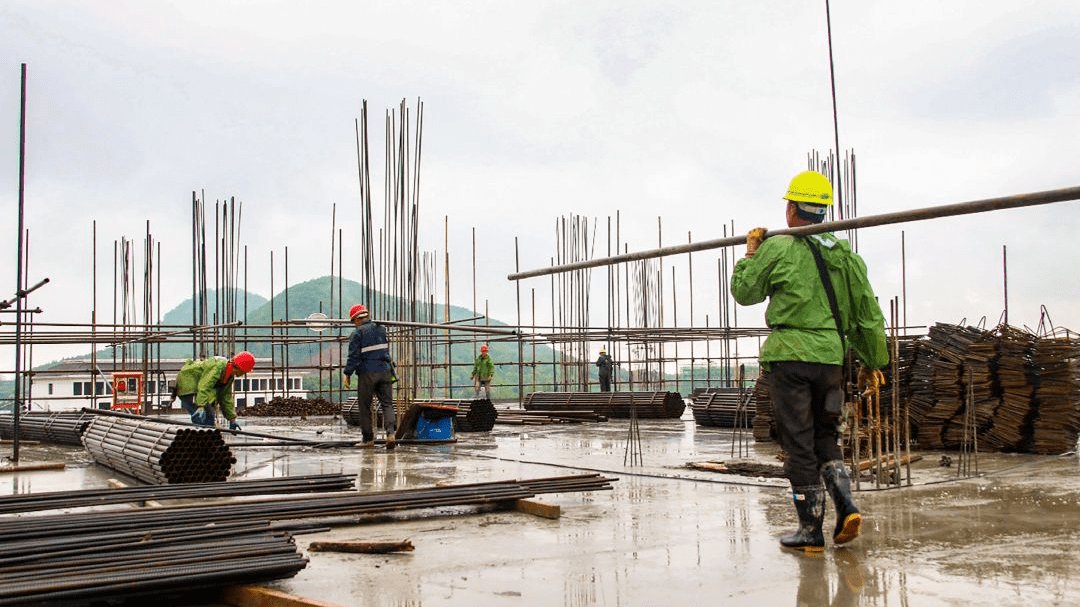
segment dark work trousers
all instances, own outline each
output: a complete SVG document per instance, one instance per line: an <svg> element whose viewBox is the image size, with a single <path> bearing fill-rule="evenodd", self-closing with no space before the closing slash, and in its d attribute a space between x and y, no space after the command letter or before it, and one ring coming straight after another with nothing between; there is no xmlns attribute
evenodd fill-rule
<svg viewBox="0 0 1080 607"><path fill-rule="evenodd" d="M600 388L601 392L610 392L611 388L611 383L610 374L606 374L601 371L598 376L599 380Z"/></svg>
<svg viewBox="0 0 1080 607"><path fill-rule="evenodd" d="M838 445L839 435L839 415L843 400L843 366L793 361L770 362L769 394L782 446L788 455L784 465L785 472L793 488L820 486L820 466L829 461L842 459L842 453ZM832 405L833 413L826 411L826 401Z"/></svg>
<svg viewBox="0 0 1080 607"><path fill-rule="evenodd" d="M384 427L388 436L393 436L396 429L396 417L393 402L392 370L378 372L358 373L357 378L358 403L360 404L360 425L363 441L369 441L374 439L370 410L373 396L377 397L382 409ZM364 407L365 403L368 408Z"/></svg>

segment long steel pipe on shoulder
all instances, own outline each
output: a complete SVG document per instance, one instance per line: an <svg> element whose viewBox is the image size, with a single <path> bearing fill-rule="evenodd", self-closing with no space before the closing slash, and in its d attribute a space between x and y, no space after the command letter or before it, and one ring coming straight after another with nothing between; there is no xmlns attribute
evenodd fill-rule
<svg viewBox="0 0 1080 607"><path fill-rule="evenodd" d="M1070 201L1080 200L1080 186L1015 195L853 218L794 228L787 228L767 231L766 237L781 235L804 235L918 221L938 218ZM511 281L601 266L744 244L746 240L745 234L724 238L666 247L576 262L510 274L507 278Z"/></svg>

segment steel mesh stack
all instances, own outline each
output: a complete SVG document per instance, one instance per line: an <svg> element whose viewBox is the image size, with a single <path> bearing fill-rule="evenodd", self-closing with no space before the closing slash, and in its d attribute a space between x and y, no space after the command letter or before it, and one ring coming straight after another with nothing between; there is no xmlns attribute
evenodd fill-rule
<svg viewBox="0 0 1080 607"><path fill-rule="evenodd" d="M708 388L696 388L692 393L690 406L696 423L701 426L731 428L738 427L749 428L755 413L755 405L752 390L736 387L710 387Z"/></svg>
<svg viewBox="0 0 1080 607"><path fill-rule="evenodd" d="M1036 339L1034 335L1016 328L1005 326L999 329L997 377L1002 393L1001 402L996 413L993 426L988 433L987 442L1002 445L1001 450L1021 450L1030 426L1031 406L1035 388L1033 363L1031 358Z"/></svg>
<svg viewBox="0 0 1080 607"><path fill-rule="evenodd" d="M1037 341L1032 352L1032 360L1037 375L1034 393L1035 408L1036 413L1032 422L1032 451L1044 454L1061 453L1074 449L1080 429L1080 340L1064 338L1045 338Z"/></svg>
<svg viewBox="0 0 1080 607"><path fill-rule="evenodd" d="M20 415L19 426L20 440L34 440L46 443L82 446L81 437L82 433L90 423L91 419L81 411L75 412L29 413ZM14 439L14 414L1 414L0 419L0 438L9 440Z"/></svg>
<svg viewBox="0 0 1080 607"><path fill-rule="evenodd" d="M83 434L83 444L96 462L150 484L196 483L225 481L236 461L218 429L187 427L121 417L102 416L93 419Z"/></svg>
<svg viewBox="0 0 1080 607"><path fill-rule="evenodd" d="M631 418L632 409L636 409L636 417L643 419L677 419L682 415L686 407L681 395L675 392L641 392L534 392L526 396L523 406L525 410L557 411L562 410L591 410L598 414L611 418Z"/></svg>
<svg viewBox="0 0 1080 607"><path fill-rule="evenodd" d="M416 399L412 402L419 404L431 404L458 408L454 418L454 427L457 432L488 432L492 430L499 414L492 402L488 399Z"/></svg>
<svg viewBox="0 0 1080 607"><path fill-rule="evenodd" d="M770 442L778 440L778 436L773 415L773 408L769 393L769 372L762 370L754 387L755 412L753 420L753 436L756 442Z"/></svg>

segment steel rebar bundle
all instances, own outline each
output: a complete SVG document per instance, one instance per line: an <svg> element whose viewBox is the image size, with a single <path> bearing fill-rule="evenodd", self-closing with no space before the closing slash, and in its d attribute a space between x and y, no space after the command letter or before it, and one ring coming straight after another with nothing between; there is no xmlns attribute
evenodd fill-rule
<svg viewBox="0 0 1080 607"><path fill-rule="evenodd" d="M185 427L113 416L103 416L94 418L83 434L83 444L96 462L150 484L193 483L218 482L226 480L236 460L217 429Z"/></svg>
<svg viewBox="0 0 1080 607"><path fill-rule="evenodd" d="M81 435L92 420L81 412L58 412L45 414L26 413L20 416L19 427L20 439L35 440L46 443L82 446ZM0 438L7 439L14 439L14 414L0 414Z"/></svg>
<svg viewBox="0 0 1080 607"><path fill-rule="evenodd" d="M350 492L282 499L242 500L206 505L167 506L137 510L104 510L73 514L40 515L28 517L0 516L0 538L18 538L29 546L41 545L46 541L61 541L75 533L95 533L105 537L128 532L142 532L155 527L182 526L191 534L191 521L221 520L235 523L341 517L440 507L498 505L543 494L610 490L613 479L594 474L577 475L527 480L500 481L461 485L438 486L382 492L364 493ZM0 555L7 553L6 549L0 549ZM0 556L0 566L5 559Z"/></svg>
<svg viewBox="0 0 1080 607"><path fill-rule="evenodd" d="M95 506L151 500L169 500L199 498L344 491L354 488L355 475L327 474L300 476L171 485L135 486L129 487L46 492L0 496L0 514Z"/></svg>
<svg viewBox="0 0 1080 607"><path fill-rule="evenodd" d="M555 411L533 410L527 410L516 408L500 408L498 412L496 423L511 425L535 425L561 423L606 422L608 417L598 414L591 409L585 410L573 410L569 409Z"/></svg>
<svg viewBox="0 0 1080 607"><path fill-rule="evenodd" d="M692 393L690 406L696 423L701 426L730 428L739 427L749 427L755 413L753 391L737 387L712 387L708 388L697 388Z"/></svg>
<svg viewBox="0 0 1080 607"><path fill-rule="evenodd" d="M557 411L561 409L592 410L596 413L611 418L630 418L634 408L638 418L665 419L677 419L684 413L686 405L679 393L665 391L640 391L636 392L533 392L527 396L523 405L526 410L536 410Z"/></svg>
<svg viewBox="0 0 1080 607"><path fill-rule="evenodd" d="M103 535L89 528L74 528L62 538L28 541L24 537L8 536L0 545L0 605L68 605L81 601L125 598L183 592L236 584L251 583L291 577L306 566L307 560L298 551L291 534L272 529L266 521L240 524L230 523L196 526L189 524L147 528Z"/></svg>

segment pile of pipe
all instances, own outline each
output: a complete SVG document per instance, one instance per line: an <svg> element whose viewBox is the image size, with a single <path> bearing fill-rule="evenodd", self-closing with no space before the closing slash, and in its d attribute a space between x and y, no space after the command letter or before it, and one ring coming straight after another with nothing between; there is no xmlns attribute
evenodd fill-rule
<svg viewBox="0 0 1080 607"><path fill-rule="evenodd" d="M596 413L591 410L574 410L570 409L555 411L531 410L527 411L519 408L503 408L498 410L498 417L495 423L510 425L536 425L593 422L607 422L607 417Z"/></svg>
<svg viewBox="0 0 1080 607"><path fill-rule="evenodd" d="M710 387L694 389L691 396L691 408L695 421L698 425L707 427L740 428L749 428L755 413L754 394L753 390L739 387Z"/></svg>
<svg viewBox="0 0 1080 607"><path fill-rule="evenodd" d="M676 392L655 391L636 391L634 392L533 392L526 397L524 404L526 410L558 411L563 410L591 410L597 414L612 418L626 418L635 417L645 419L677 419L684 413L686 405L680 394Z"/></svg>
<svg viewBox="0 0 1080 607"><path fill-rule="evenodd" d="M34 440L45 443L82 446L81 436L86 427L90 424L91 419L81 411L72 412L28 413L19 415L19 440ZM0 438L14 440L14 414L0 414Z"/></svg>
<svg viewBox="0 0 1080 607"><path fill-rule="evenodd" d="M185 594L193 590L261 582L292 577L306 566L307 560L298 550L291 534L271 528L268 522L230 522L226 519L177 519L172 524L147 526L116 521L113 525L82 525L80 515L61 515L69 523L60 530L35 516L5 521L2 525L13 529L0 540L0 605L75 605L87 602L145 597L146 602L171 594ZM218 520L222 522L198 524L199 520Z"/></svg>
<svg viewBox="0 0 1080 607"><path fill-rule="evenodd" d="M217 428L187 426L113 416L98 416L92 420L82 435L83 444L96 462L150 484L166 484L219 482L227 479L236 460Z"/></svg>
<svg viewBox="0 0 1080 607"><path fill-rule="evenodd" d="M247 416L262 417L290 417L313 416L325 416L336 415L341 412L341 406L322 398L311 399L298 397L283 397L277 396L266 402L247 407L242 413Z"/></svg>
<svg viewBox="0 0 1080 607"><path fill-rule="evenodd" d="M84 507L92 507L122 503L140 503L149 500L169 500L278 494L288 494L345 491L354 489L356 475L334 474L313 475L239 480L223 482L121 487L13 494L0 496L0 514Z"/></svg>
<svg viewBox="0 0 1080 607"><path fill-rule="evenodd" d="M489 399L417 399L412 402L419 404L430 404L457 408L454 419L454 427L457 432L488 432L492 430L499 413Z"/></svg>

